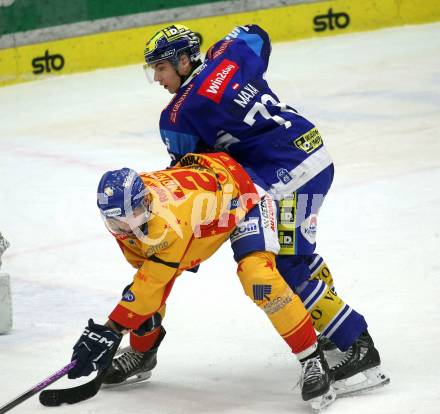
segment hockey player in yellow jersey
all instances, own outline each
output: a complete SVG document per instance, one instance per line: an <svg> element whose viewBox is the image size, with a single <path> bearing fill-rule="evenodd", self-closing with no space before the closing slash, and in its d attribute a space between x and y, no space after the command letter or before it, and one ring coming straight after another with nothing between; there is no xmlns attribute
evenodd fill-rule
<svg viewBox="0 0 440 414"><path fill-rule="evenodd" d="M176 278L186 270L194 271L200 263L207 259L233 234L239 239L241 231L257 231L256 227L244 228L236 226L245 220L249 212L259 209L264 213L260 218L268 225L260 231L273 232L274 244L268 243L265 251L253 251L238 260L238 275L245 292L266 314L277 331L301 362L303 367L301 382L303 399L310 400L319 407L335 399L327 366L317 345L317 340L311 319L300 299L285 282L276 268L275 257L279 250L276 227L275 202L250 176L252 171L246 171L226 153L188 154L174 167L162 171L139 174L128 168L106 172L98 185L98 205L107 228L116 239L126 259L136 270L132 283L124 289L121 300L115 307L104 325L95 324L92 319L75 345L72 360L77 359L77 364L69 373L69 379L87 375L97 369L108 369L103 383L118 384L143 380L149 377L157 362L157 350L166 333L161 323L165 315L166 301ZM130 333L130 347L111 362L115 348L126 331ZM322 378L325 378L326 387L322 388ZM256 225L251 220L249 226Z"/></svg>

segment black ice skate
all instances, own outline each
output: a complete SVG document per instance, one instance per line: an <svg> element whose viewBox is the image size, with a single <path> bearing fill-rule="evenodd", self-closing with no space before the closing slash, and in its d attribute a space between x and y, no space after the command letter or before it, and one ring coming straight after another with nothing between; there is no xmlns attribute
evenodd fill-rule
<svg viewBox="0 0 440 414"><path fill-rule="evenodd" d="M339 350L334 342L333 342L327 337L320 334L318 337L318 343L320 348L323 352L328 365L330 368L336 365L341 362L345 355L345 353Z"/></svg>
<svg viewBox="0 0 440 414"><path fill-rule="evenodd" d="M301 360L302 372L300 382L302 393L302 397L304 401L310 401L313 411L317 412L329 405L335 400L336 396L331 383L332 383L330 372L326 361L321 350L318 349L306 359Z"/></svg>
<svg viewBox="0 0 440 414"><path fill-rule="evenodd" d="M321 334L319 335L318 336L318 343L321 350L326 352L329 351L337 350L337 346L328 338L326 337Z"/></svg>
<svg viewBox="0 0 440 414"><path fill-rule="evenodd" d="M117 354L119 356L113 359L111 367L108 370L103 381L104 386L110 387L144 381L151 377L151 372L157 364L157 354L158 348L166 333L164 328L161 326L159 336L154 345L149 351L143 352L134 351L130 346L119 350Z"/></svg>
<svg viewBox="0 0 440 414"><path fill-rule="evenodd" d="M338 396L346 396L376 388L388 384L390 381L389 377L382 372L380 366L381 360L378 352L368 331L364 331L360 336L348 350L341 361L330 370L335 382L333 386ZM358 378L354 378L358 374Z"/></svg>

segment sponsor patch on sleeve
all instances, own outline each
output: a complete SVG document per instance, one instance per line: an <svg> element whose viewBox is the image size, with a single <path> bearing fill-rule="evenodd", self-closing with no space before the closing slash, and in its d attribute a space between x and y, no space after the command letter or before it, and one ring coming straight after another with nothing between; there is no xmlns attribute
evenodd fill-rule
<svg viewBox="0 0 440 414"><path fill-rule="evenodd" d="M219 104L226 88L232 79L234 75L239 68L238 64L234 62L227 59L223 59L212 72L203 82L197 92L200 95L204 96L213 101Z"/></svg>
<svg viewBox="0 0 440 414"><path fill-rule="evenodd" d="M317 215L315 214L311 214L301 225L301 232L303 236L310 244L314 244L316 242L317 224Z"/></svg>

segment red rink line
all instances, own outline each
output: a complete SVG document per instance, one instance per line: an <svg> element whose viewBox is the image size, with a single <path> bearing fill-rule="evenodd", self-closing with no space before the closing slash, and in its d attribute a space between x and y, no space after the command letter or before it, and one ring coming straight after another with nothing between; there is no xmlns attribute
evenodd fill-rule
<svg viewBox="0 0 440 414"><path fill-rule="evenodd" d="M39 158L48 160L65 165L76 165L95 172L98 171L111 169L115 166L106 165L102 164L96 164L86 161L77 158L69 157L63 154L57 154L45 152L38 150L31 150L15 146L0 144L5 150L4 154L8 152L13 152L18 155L23 156L34 158Z"/></svg>
<svg viewBox="0 0 440 414"><path fill-rule="evenodd" d="M12 251L7 252L2 256L2 260L13 259L24 255L57 250L76 245L84 244L90 242L94 242L94 241L103 239L107 236L104 228L103 230L103 234L98 236L99 235L91 236L85 238L52 244L45 245L33 248L23 249L15 249L11 245Z"/></svg>

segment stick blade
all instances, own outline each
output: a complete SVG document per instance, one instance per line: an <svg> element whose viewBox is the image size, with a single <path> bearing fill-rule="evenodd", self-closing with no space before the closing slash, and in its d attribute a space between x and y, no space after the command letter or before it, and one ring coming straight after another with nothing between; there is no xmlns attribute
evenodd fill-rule
<svg viewBox="0 0 440 414"><path fill-rule="evenodd" d="M73 404L89 399L96 395L100 388L100 380L99 383L96 379L89 382L76 387L64 389L51 389L42 391L39 396L39 400L42 405L50 407L59 406L63 404Z"/></svg>
<svg viewBox="0 0 440 414"><path fill-rule="evenodd" d="M72 388L45 390L40 393L39 398L40 403L44 406L52 407L59 406L63 404L74 404L94 397L100 389L104 378L118 349L122 336L111 352L109 365L104 368L99 370L95 378L88 382Z"/></svg>

